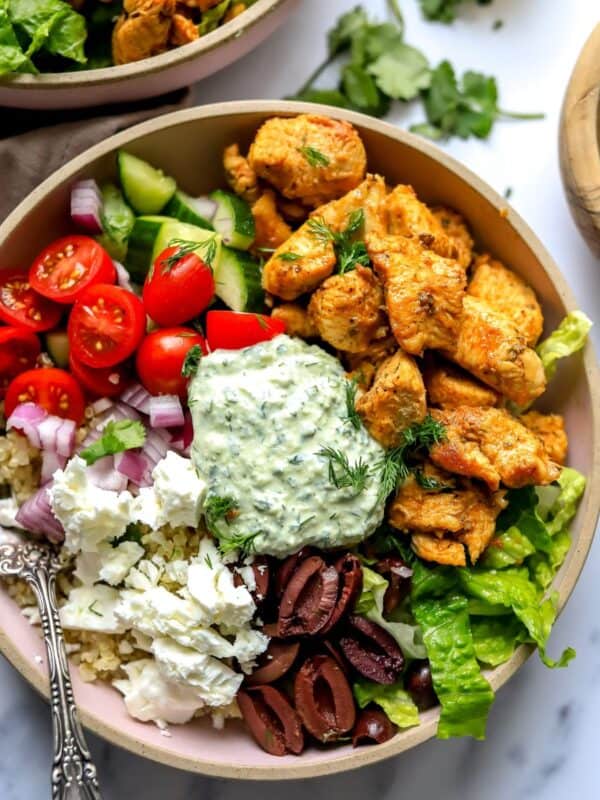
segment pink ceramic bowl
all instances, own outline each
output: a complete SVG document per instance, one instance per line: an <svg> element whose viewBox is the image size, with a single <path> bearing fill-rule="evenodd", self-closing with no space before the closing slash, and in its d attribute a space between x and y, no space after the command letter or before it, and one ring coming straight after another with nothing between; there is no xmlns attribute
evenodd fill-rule
<svg viewBox="0 0 600 800"><path fill-rule="evenodd" d="M319 113L350 120L360 132L367 149L370 171L383 173L391 183L409 182L426 201L453 206L466 217L480 246L498 255L532 284L542 301L549 331L567 311L575 308L575 300L554 262L525 222L506 205L506 201L468 170L428 142L385 123L355 113L299 103L268 101L247 101L201 107L166 115L125 131L88 150L41 184L0 226L0 263L6 268L28 264L42 245L69 229L68 204L70 184L79 177L105 179L115 173L114 150L123 146L178 178L184 190L199 195L223 183L221 156L223 145L236 141L246 147L260 123L275 114ZM155 726L129 719L119 693L107 686L83 684L73 668L74 689L84 723L95 732L126 749L172 766L209 775L246 779L302 778L343 771L380 761L415 746L435 734L438 717L436 708L423 714L421 726L400 733L383 745L353 749L350 745L324 749L310 748L299 757L275 758L261 751L238 722L227 725L225 731L215 731L207 721L197 720L183 727L171 726L172 738L164 738ZM548 407L565 414L570 441L570 463L588 477L587 489L572 528L573 542L568 558L553 584L563 608L584 565L597 522L600 484L600 399L598 371L590 345L582 356L568 360L554 380L545 400ZM46 668L35 661L44 651L41 639L0 586L0 650L39 692L47 695ZM524 663L531 650L522 646L508 663L488 673L492 685L497 689Z"/></svg>
<svg viewBox="0 0 600 800"><path fill-rule="evenodd" d="M84 107L137 100L160 95L191 84L221 69L247 54L275 31L292 11L300 0L258 0L254 4L236 18L196 41L148 59L124 65L92 70L34 75L18 75L0 79L0 105L32 109L60 109Z"/></svg>

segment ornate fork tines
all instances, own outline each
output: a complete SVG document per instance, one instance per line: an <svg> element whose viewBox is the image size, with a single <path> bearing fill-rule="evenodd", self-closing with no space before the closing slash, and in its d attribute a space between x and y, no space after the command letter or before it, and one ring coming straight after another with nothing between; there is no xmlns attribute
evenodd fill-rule
<svg viewBox="0 0 600 800"><path fill-rule="evenodd" d="M18 544L10 543L0 544L0 577L20 577L30 585L36 596L40 612L42 630L47 652L53 727L54 753L52 773L52 800L101 800L96 771L79 721L70 678L66 651L56 598L55 585L56 575L60 568L60 561L57 551L45 545L25 541Z"/></svg>

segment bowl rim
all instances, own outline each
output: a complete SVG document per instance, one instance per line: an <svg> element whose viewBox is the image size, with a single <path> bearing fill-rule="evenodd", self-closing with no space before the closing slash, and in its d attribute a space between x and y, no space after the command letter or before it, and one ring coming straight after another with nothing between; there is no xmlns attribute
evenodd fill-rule
<svg viewBox="0 0 600 800"><path fill-rule="evenodd" d="M577 308L574 296L551 256L524 220L508 205L506 200L469 169L428 141L388 123L359 113L317 104L274 100L246 100L200 106L163 115L125 130L88 149L51 175L25 198L0 226L0 246L20 220L33 210L42 198L87 166L90 162L146 135L191 121L234 115L293 115L301 113L315 113L345 120L357 126L409 145L437 162L455 174L496 207L532 251L546 273L568 311ZM307 778L339 773L382 761L409 749L434 736L440 711L433 709L425 713L419 726L405 730L387 742L376 747L359 749L329 761L302 763L301 757L283 765L275 759L272 767L228 764L178 755L155 744L141 744L133 736L123 733L95 714L81 709L81 717L85 726L107 740L129 751L169 766L210 776L250 780L274 780ZM599 512L600 498L600 446L594 449L585 495L579 510L581 521L581 534L562 576L558 599L558 612L562 610L577 582L592 544ZM589 341L583 354L583 367L590 394L592 442L600 442L600 373L592 345ZM0 651L39 693L49 698L46 678L18 650L6 634L0 620ZM486 674L495 691L514 674L533 652L532 646L521 645L509 661Z"/></svg>
<svg viewBox="0 0 600 800"><path fill-rule="evenodd" d="M276 11L291 0L259 0L232 20L190 43L177 47L155 56L121 65L76 71L41 73L37 75L15 74L4 76L0 81L0 88L9 88L19 91L69 89L116 84L130 79L151 75L187 63L211 52L224 45L245 35L268 15Z"/></svg>

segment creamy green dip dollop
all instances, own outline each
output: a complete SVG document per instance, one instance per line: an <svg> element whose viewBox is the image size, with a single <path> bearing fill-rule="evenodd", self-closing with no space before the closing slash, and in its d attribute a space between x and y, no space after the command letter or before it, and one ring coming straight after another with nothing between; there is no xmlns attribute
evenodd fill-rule
<svg viewBox="0 0 600 800"><path fill-rule="evenodd" d="M272 340L237 351L218 350L203 358L188 390L194 430L192 460L207 485L207 497L232 497L240 512L227 524L227 535L248 535L261 532L253 541L255 552L284 557L309 544L324 549L353 545L371 535L383 519L384 503L378 497L380 477L370 473L360 493L350 487L336 488L329 478L329 460L318 452L325 446L341 451L353 466L360 460L374 466L385 452L362 425L358 431L347 419L346 392L347 379L338 360L320 348L282 334Z"/></svg>

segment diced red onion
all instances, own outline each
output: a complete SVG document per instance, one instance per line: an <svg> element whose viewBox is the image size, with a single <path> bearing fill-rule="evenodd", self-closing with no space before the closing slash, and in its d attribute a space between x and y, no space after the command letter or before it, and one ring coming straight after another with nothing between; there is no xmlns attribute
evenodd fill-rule
<svg viewBox="0 0 600 800"><path fill-rule="evenodd" d="M76 452L78 453L92 444L102 437L102 432L97 429L91 429L88 433L84 439L77 448Z"/></svg>
<svg viewBox="0 0 600 800"><path fill-rule="evenodd" d="M156 464L165 457L169 449L169 444L166 438L170 438L167 432L160 430L154 430L152 429L147 432L146 440L142 449L142 452L147 461L147 469L141 484L146 486L152 484L152 471ZM167 437L165 437L165 433L167 433Z"/></svg>
<svg viewBox="0 0 600 800"><path fill-rule="evenodd" d="M103 430L110 421L119 421L127 419L136 420L140 420L141 418L139 414L130 406L117 400L112 406L112 407L102 414L97 421L96 427L100 430Z"/></svg>
<svg viewBox="0 0 600 800"><path fill-rule="evenodd" d="M169 428L183 426L184 422L184 415L182 406L179 397L175 395L161 395L151 397L150 402L150 426L153 428Z"/></svg>
<svg viewBox="0 0 600 800"><path fill-rule="evenodd" d="M195 209L197 213L208 221L212 222L213 219L217 210L217 202L206 196L201 196L195 198L191 197L188 201Z"/></svg>
<svg viewBox="0 0 600 800"><path fill-rule="evenodd" d="M74 222L92 233L98 234L103 232L101 220L102 198L97 183L93 180L82 180L75 183L72 188L70 205L71 217Z"/></svg>
<svg viewBox="0 0 600 800"><path fill-rule="evenodd" d="M114 460L115 468L130 481L139 487L143 482L148 470L148 461L141 451L129 450L115 455Z"/></svg>
<svg viewBox="0 0 600 800"><path fill-rule="evenodd" d="M55 452L64 457L69 457L73 452L75 444L75 440L76 426L74 420L66 419L52 415L48 415L38 426L38 432L41 449Z"/></svg>
<svg viewBox="0 0 600 800"><path fill-rule="evenodd" d="M42 456L41 479L42 486L50 481L58 469L63 469L67 461L67 457L60 455L56 452L51 450L44 450Z"/></svg>
<svg viewBox="0 0 600 800"><path fill-rule="evenodd" d="M188 452L193 439L193 426L191 414L187 409L184 415L184 424L171 432L172 437L170 443L172 448L178 452Z"/></svg>
<svg viewBox="0 0 600 800"><path fill-rule="evenodd" d="M46 411L35 403L28 402L17 405L12 413L7 420L6 425L7 430L14 428L23 432L26 436L33 447L39 448L41 444L39 432L39 424L48 416Z"/></svg>
<svg viewBox="0 0 600 800"><path fill-rule="evenodd" d="M129 291L136 293L131 283L130 275L128 271L119 261L113 260L113 263L116 271L117 279L117 284L121 287Z"/></svg>
<svg viewBox="0 0 600 800"><path fill-rule="evenodd" d="M21 505L15 517L16 522L31 533L44 535L51 542L58 543L64 540L64 531L62 525L54 515L51 508L49 494L51 483L47 483L35 494Z"/></svg>
<svg viewBox="0 0 600 800"><path fill-rule="evenodd" d="M101 489L118 492L123 491L127 488L127 477L115 468L114 456L104 456L87 468L87 474L92 484Z"/></svg>
<svg viewBox="0 0 600 800"><path fill-rule="evenodd" d="M150 401L152 396L150 394L140 383L134 383L126 389L120 396L120 400L131 407L144 414L150 414Z"/></svg>
<svg viewBox="0 0 600 800"><path fill-rule="evenodd" d="M96 416L111 408L113 404L113 401L105 397L103 397L96 400L91 404L91 408L93 412L94 416Z"/></svg>

